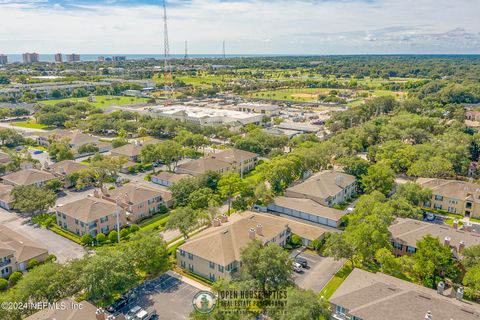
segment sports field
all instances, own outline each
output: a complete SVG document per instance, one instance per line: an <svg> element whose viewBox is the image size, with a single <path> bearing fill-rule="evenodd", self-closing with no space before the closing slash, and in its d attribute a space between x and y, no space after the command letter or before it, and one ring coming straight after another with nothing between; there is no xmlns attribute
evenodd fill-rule
<svg viewBox="0 0 480 320"><path fill-rule="evenodd" d="M42 101L39 103L45 104L52 105L63 102L86 102L93 105L97 107L101 107L120 106L124 105L146 103L150 99L144 98L121 96L96 96L94 102L89 102L87 97L77 98L73 98L55 99Z"/></svg>

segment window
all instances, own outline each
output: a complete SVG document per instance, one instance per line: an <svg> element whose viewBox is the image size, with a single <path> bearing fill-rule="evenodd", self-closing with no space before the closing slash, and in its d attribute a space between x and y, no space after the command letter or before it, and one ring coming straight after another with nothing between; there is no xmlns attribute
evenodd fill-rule
<svg viewBox="0 0 480 320"><path fill-rule="evenodd" d="M106 227L102 227L101 230L102 233L107 234L109 231L109 226L104 226Z"/></svg>
<svg viewBox="0 0 480 320"><path fill-rule="evenodd" d="M193 260L193 254L189 253L188 254L188 258L191 260Z"/></svg>
<svg viewBox="0 0 480 320"><path fill-rule="evenodd" d="M407 246L407 252L410 253L415 253L416 252L416 248L409 246Z"/></svg>
<svg viewBox="0 0 480 320"><path fill-rule="evenodd" d="M394 242L392 243L394 248L397 249L401 250L403 246L402 245L402 244Z"/></svg>
<svg viewBox="0 0 480 320"><path fill-rule="evenodd" d="M224 271L224 266L219 265L218 268L219 272L223 273Z"/></svg>
<svg viewBox="0 0 480 320"><path fill-rule="evenodd" d="M336 306L336 313L340 315L346 315L347 311L343 306L337 305Z"/></svg>
<svg viewBox="0 0 480 320"><path fill-rule="evenodd" d="M185 251L184 250L180 250L180 255L184 257L185 257Z"/></svg>
<svg viewBox="0 0 480 320"><path fill-rule="evenodd" d="M105 216L100 218L100 223L103 223L108 221L108 216Z"/></svg>
<svg viewBox="0 0 480 320"><path fill-rule="evenodd" d="M443 196L439 195L435 195L434 199L438 201L443 201Z"/></svg>
<svg viewBox="0 0 480 320"><path fill-rule="evenodd" d="M472 202L466 202L466 207L467 209L471 209L472 207Z"/></svg>
<svg viewBox="0 0 480 320"><path fill-rule="evenodd" d="M211 269L215 269L215 263L211 262L209 262L209 266Z"/></svg>
<svg viewBox="0 0 480 320"><path fill-rule="evenodd" d="M210 273L210 277L209 277L211 281L215 281L215 274Z"/></svg>
<svg viewBox="0 0 480 320"><path fill-rule="evenodd" d="M138 205L139 210L140 209L144 207L144 204L142 203Z"/></svg>
<svg viewBox="0 0 480 320"><path fill-rule="evenodd" d="M364 320L362 318L355 316L353 316L352 320Z"/></svg>
<svg viewBox="0 0 480 320"><path fill-rule="evenodd" d="M64 214L62 214L63 218L66 219L66 215Z"/></svg>
<svg viewBox="0 0 480 320"><path fill-rule="evenodd" d="M456 213L456 208L454 207L448 207L448 212L452 213Z"/></svg>
<svg viewBox="0 0 480 320"><path fill-rule="evenodd" d="M442 205L440 204L434 204L434 208L436 209L440 209L441 210L442 209Z"/></svg>
<svg viewBox="0 0 480 320"><path fill-rule="evenodd" d="M83 227L86 225L82 222L80 222L80 226Z"/></svg>
<svg viewBox="0 0 480 320"><path fill-rule="evenodd" d="M194 272L194 266L189 264L189 270L190 272Z"/></svg>
<svg viewBox="0 0 480 320"><path fill-rule="evenodd" d="M184 268L185 268L186 264L185 265L185 261L181 261L181 267Z"/></svg>
<svg viewBox="0 0 480 320"><path fill-rule="evenodd" d="M79 222L76 218L75 220L75 224L78 225L79 223Z"/></svg>

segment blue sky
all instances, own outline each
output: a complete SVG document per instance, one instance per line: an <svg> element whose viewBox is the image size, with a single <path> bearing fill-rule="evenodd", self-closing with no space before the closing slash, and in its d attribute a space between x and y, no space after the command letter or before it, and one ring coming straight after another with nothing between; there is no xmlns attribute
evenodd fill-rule
<svg viewBox="0 0 480 320"><path fill-rule="evenodd" d="M222 49L222 40L226 40L227 54L291 54L442 53L480 53L480 0L282 0L167 0L171 53L182 53L185 39L189 45L189 52L219 54ZM107 0L100 1L86 0L0 0L0 53L19 53L27 51L36 51L42 53L66 52L87 53L159 53L163 52L163 29L161 1Z"/></svg>

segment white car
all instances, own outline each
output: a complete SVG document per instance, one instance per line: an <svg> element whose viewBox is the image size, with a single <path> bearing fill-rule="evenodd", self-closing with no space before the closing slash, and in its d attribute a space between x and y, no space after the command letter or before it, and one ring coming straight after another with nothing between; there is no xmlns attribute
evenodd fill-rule
<svg viewBox="0 0 480 320"><path fill-rule="evenodd" d="M294 271L298 273L302 272L302 266L299 264L301 263L295 262L292 263L293 269Z"/></svg>
<svg viewBox="0 0 480 320"><path fill-rule="evenodd" d="M134 320L138 312L142 310L143 309L139 306L135 306L126 313L128 314L125 314L125 319L128 320Z"/></svg>
<svg viewBox="0 0 480 320"><path fill-rule="evenodd" d="M156 311L153 309L149 309L148 311L143 309L141 309L136 315L134 319L137 320L147 320L154 319L152 318L156 315Z"/></svg>

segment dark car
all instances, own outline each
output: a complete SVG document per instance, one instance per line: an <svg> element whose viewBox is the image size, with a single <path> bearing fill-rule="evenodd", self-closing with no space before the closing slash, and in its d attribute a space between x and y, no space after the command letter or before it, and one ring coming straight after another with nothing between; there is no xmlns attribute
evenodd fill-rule
<svg viewBox="0 0 480 320"><path fill-rule="evenodd" d="M304 268L306 268L308 266L308 262L305 258L297 257L296 256L295 261L298 263Z"/></svg>
<svg viewBox="0 0 480 320"><path fill-rule="evenodd" d="M111 313L114 313L118 311L124 307L128 304L129 300L127 297L123 296L118 299L119 300L114 301L111 305L107 307L107 311Z"/></svg>

